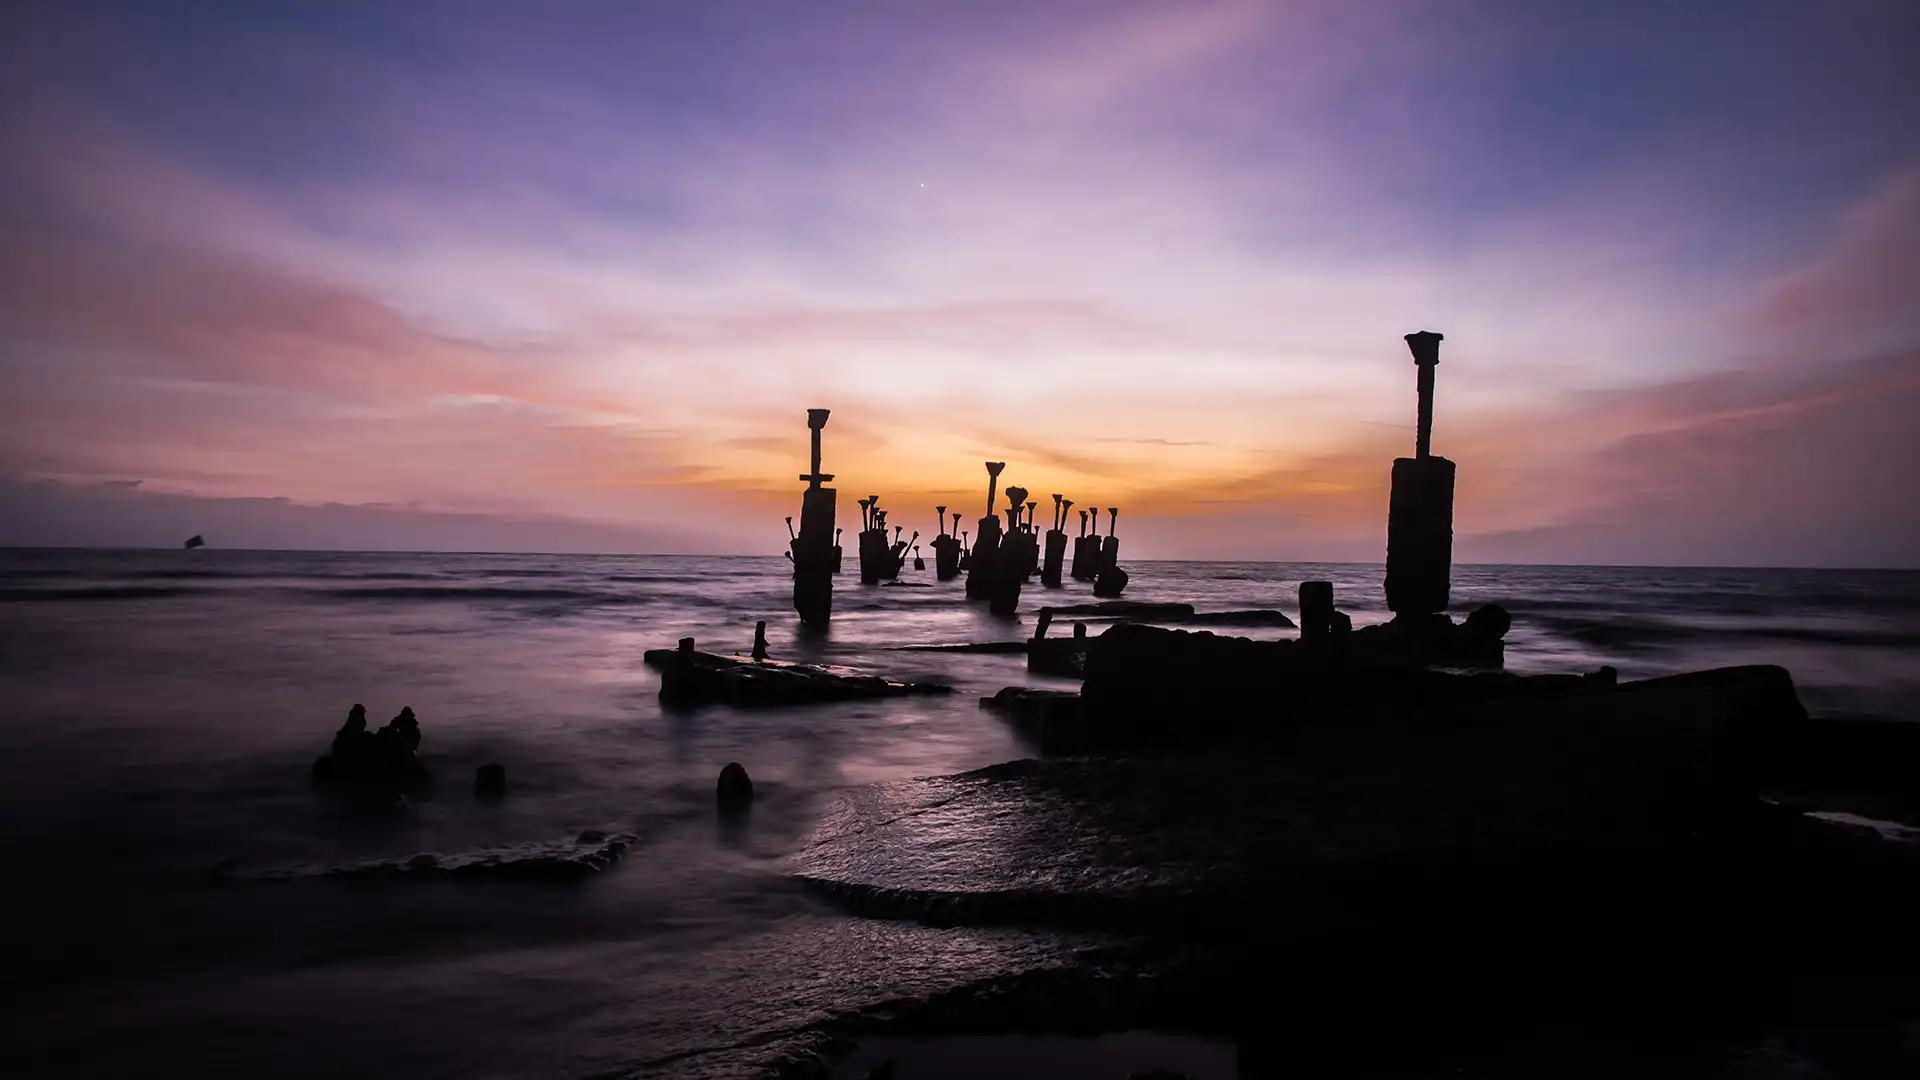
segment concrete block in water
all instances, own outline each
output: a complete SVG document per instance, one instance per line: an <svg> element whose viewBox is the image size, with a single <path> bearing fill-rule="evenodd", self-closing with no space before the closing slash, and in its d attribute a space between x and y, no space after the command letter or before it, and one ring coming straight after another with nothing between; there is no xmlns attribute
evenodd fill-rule
<svg viewBox="0 0 1920 1080"><path fill-rule="evenodd" d="M997 550L989 595L990 609L995 615L1010 616L1016 613L1021 591L1029 568L1033 563L1036 544L1030 532L1010 532L1001 538Z"/></svg>
<svg viewBox="0 0 1920 1080"><path fill-rule="evenodd" d="M979 520L978 527L968 560L968 575L966 585L966 595L969 600L985 600L991 597L997 570L1001 531L998 518L991 513Z"/></svg>
<svg viewBox="0 0 1920 1080"><path fill-rule="evenodd" d="M1449 601L1453 498L1455 463L1440 457L1398 458L1393 464L1385 587L1389 609L1399 614L1426 614L1444 611Z"/></svg>
<svg viewBox="0 0 1920 1080"><path fill-rule="evenodd" d="M802 623L823 624L830 618L832 605L832 578L838 567L837 549L833 544L837 492L834 488L816 487L804 491L800 531L792 546L794 561L794 607Z"/></svg>
<svg viewBox="0 0 1920 1080"><path fill-rule="evenodd" d="M931 542L935 553L935 566L937 581L948 581L959 575L961 545L957 537L943 534Z"/></svg>
<svg viewBox="0 0 1920 1080"><path fill-rule="evenodd" d="M1103 540L1094 592L1097 597L1110 598L1119 596L1125 589L1128 579L1127 573L1117 566L1118 539L1110 534Z"/></svg>
<svg viewBox="0 0 1920 1080"><path fill-rule="evenodd" d="M886 575L886 568L890 560L890 548L883 530L869 529L862 532L859 537L859 558L862 584L876 585Z"/></svg>
<svg viewBox="0 0 1920 1080"><path fill-rule="evenodd" d="M1046 533L1046 546L1041 578L1043 586L1050 588L1061 588L1068 536L1063 531L1053 530Z"/></svg>
<svg viewBox="0 0 1920 1080"><path fill-rule="evenodd" d="M1099 540L1098 536L1084 535L1075 538L1070 573L1075 580L1092 580L1097 574Z"/></svg>
<svg viewBox="0 0 1920 1080"><path fill-rule="evenodd" d="M1300 621L1300 640L1305 641L1316 641L1331 636L1333 631L1334 599L1333 585L1329 580L1302 581L1299 588Z"/></svg>

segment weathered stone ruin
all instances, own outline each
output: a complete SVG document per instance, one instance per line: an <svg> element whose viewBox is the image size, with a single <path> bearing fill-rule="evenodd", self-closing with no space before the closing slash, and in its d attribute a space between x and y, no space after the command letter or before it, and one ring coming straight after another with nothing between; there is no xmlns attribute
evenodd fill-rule
<svg viewBox="0 0 1920 1080"><path fill-rule="evenodd" d="M695 648L695 638L682 638L675 649L646 650L642 660L661 675L660 700L671 705L692 706L717 703L749 708L760 708L950 692L952 688L939 684L897 682L828 665L815 665L702 652Z"/></svg>

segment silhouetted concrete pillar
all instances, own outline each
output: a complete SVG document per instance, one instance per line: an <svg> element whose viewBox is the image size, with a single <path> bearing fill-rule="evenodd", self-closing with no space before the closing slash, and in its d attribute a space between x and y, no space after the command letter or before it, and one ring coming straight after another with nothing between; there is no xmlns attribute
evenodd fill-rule
<svg viewBox="0 0 1920 1080"><path fill-rule="evenodd" d="M1434 370L1442 334L1423 331L1405 336L1418 368L1419 407L1415 457L1396 459L1393 466L1385 588L1389 608L1397 614L1427 614L1445 611L1449 597L1455 463L1430 454Z"/></svg>
<svg viewBox="0 0 1920 1080"><path fill-rule="evenodd" d="M1335 602L1333 585L1329 580L1302 581L1299 587L1300 637L1301 642L1318 641L1331 635Z"/></svg>
<svg viewBox="0 0 1920 1080"><path fill-rule="evenodd" d="M1095 574L1098 555L1098 545L1096 537L1088 535L1087 530L1088 511L1082 510L1080 514L1080 531L1074 541L1070 574L1076 580L1090 580ZM1097 532L1097 510L1094 521Z"/></svg>
<svg viewBox="0 0 1920 1080"><path fill-rule="evenodd" d="M1046 548L1041 577L1044 586L1050 588L1061 588L1068 538L1064 531L1064 525L1072 506L1072 500L1066 500L1060 495L1054 494L1055 509L1052 527L1046 535Z"/></svg>
<svg viewBox="0 0 1920 1080"><path fill-rule="evenodd" d="M1100 557L1097 564L1096 577L1117 565L1118 542L1114 534L1117 527L1117 507L1109 507L1108 512L1110 517L1108 534L1100 544Z"/></svg>
<svg viewBox="0 0 1920 1080"><path fill-rule="evenodd" d="M800 531L790 542L794 569L794 606L799 617L804 624L823 625L830 619L832 607L832 581L836 568L835 528L836 490L821 485L834 477L821 471L821 433L829 417L828 409L809 409L808 420L811 436L810 473L799 477L809 485L803 496Z"/></svg>
<svg viewBox="0 0 1920 1080"><path fill-rule="evenodd" d="M1044 586L1050 588L1062 588L1062 577L1068 538L1064 532L1056 529L1046 533L1046 548L1041 577Z"/></svg>
<svg viewBox="0 0 1920 1080"><path fill-rule="evenodd" d="M1007 511L1009 526L1006 532L1000 537L994 563L992 583L988 596L991 611L997 615L1010 616L1016 613L1021 590L1028 572L1034 563L1035 540L1032 533L1020 527L1027 492L1023 488L1011 487L1006 492L1010 505Z"/></svg>
<svg viewBox="0 0 1920 1080"><path fill-rule="evenodd" d="M994 508L998 477L1005 466L1005 462L985 462L989 478L989 485L985 515L980 519L967 557L968 571L966 593L968 600L987 600L991 598L998 562L1001 527L999 518Z"/></svg>
<svg viewBox="0 0 1920 1080"><path fill-rule="evenodd" d="M959 574L960 542L957 536L948 533L946 522L946 506L936 507L939 533L931 543L935 556L936 577L938 581L948 581ZM954 526L957 530L959 514L954 514Z"/></svg>
<svg viewBox="0 0 1920 1080"><path fill-rule="evenodd" d="M1128 581L1128 574L1118 566L1118 543L1116 533L1118 509L1110 507L1109 533L1102 544L1099 564L1100 568L1095 580L1094 592L1097 597L1108 598L1118 597L1124 590Z"/></svg>

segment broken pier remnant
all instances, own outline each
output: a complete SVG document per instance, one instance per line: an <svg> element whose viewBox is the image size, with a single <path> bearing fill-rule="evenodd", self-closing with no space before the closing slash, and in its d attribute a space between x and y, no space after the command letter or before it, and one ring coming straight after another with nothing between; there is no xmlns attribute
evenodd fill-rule
<svg viewBox="0 0 1920 1080"><path fill-rule="evenodd" d="M1442 334L1426 330L1404 335L1418 370L1418 413L1415 457L1397 459L1393 462L1385 588L1389 608L1398 615L1423 615L1444 612L1449 602L1453 494L1455 479L1455 462L1430 454L1434 376Z"/></svg>
<svg viewBox="0 0 1920 1080"><path fill-rule="evenodd" d="M810 472L798 478L809 485L803 495L800 530L790 538L790 554L794 569L794 604L796 612L803 624L824 625L830 619L832 607L832 582L838 561L835 534L836 490L822 485L834 477L821 471L821 434L830 414L829 409L809 409L807 415L811 441Z"/></svg>
<svg viewBox="0 0 1920 1080"><path fill-rule="evenodd" d="M686 706L719 703L743 707L777 707L835 701L860 700L915 694L935 694L951 692L945 685L893 681L831 665L815 665L708 653L696 650L694 638L681 638L676 649L655 649L644 652L643 661L661 674L660 697L663 702Z"/></svg>
<svg viewBox="0 0 1920 1080"><path fill-rule="evenodd" d="M1330 637L1332 633L1334 608L1334 591L1332 582L1323 580L1302 581L1299 586L1300 628L1300 641L1316 641Z"/></svg>
<svg viewBox="0 0 1920 1080"><path fill-rule="evenodd" d="M936 508L939 533L931 543L935 556L936 580L944 582L956 577L960 571L961 544L957 536L947 531L947 508L942 504ZM957 531L960 514L955 513L953 517L953 528Z"/></svg>
<svg viewBox="0 0 1920 1080"><path fill-rule="evenodd" d="M1072 500L1065 499L1059 494L1053 494L1055 507L1052 527L1045 536L1045 552L1041 576L1042 584L1048 588L1060 588L1062 584L1062 575L1068 538L1064 531L1067 513L1071 510Z"/></svg>
<svg viewBox="0 0 1920 1080"><path fill-rule="evenodd" d="M1094 593L1097 597L1110 598L1119 596L1124 590L1128 582L1128 574L1117 565L1118 543L1116 535L1118 507L1109 507L1109 532L1100 551L1098 574L1095 579Z"/></svg>
<svg viewBox="0 0 1920 1080"><path fill-rule="evenodd" d="M1070 575L1076 580L1092 580L1097 574L1097 566L1099 555L1099 543L1097 534L1098 512L1096 507L1092 512L1094 534L1088 535L1089 510L1080 510L1080 532L1074 542Z"/></svg>
<svg viewBox="0 0 1920 1080"><path fill-rule="evenodd" d="M968 557L969 565L966 592L968 600L985 600L991 597L994 579L997 569L1001 530L998 516L994 508L998 479L1005 466L1005 462L985 462L989 480L985 515L979 521Z"/></svg>
<svg viewBox="0 0 1920 1080"><path fill-rule="evenodd" d="M892 550L886 528L886 512L878 507L879 495L871 495L862 502L865 512L859 546L859 557L862 584L871 585L891 576Z"/></svg>
<svg viewBox="0 0 1920 1080"><path fill-rule="evenodd" d="M1030 529L1022 525L1027 491L1019 487L1008 487L1006 494L1010 504L1006 512L1009 528L1000 539L989 593L990 609L995 615L1010 616L1016 612L1021 589L1028 574L1037 560L1035 537Z"/></svg>

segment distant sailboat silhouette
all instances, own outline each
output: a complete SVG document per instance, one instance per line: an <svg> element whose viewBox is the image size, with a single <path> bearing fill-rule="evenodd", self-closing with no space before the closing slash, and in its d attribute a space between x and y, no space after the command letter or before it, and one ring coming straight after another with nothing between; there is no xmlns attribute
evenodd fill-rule
<svg viewBox="0 0 1920 1080"><path fill-rule="evenodd" d="M183 549L190 550L199 548L205 545L205 541L201 534L195 534L187 539L183 545Z"/></svg>

